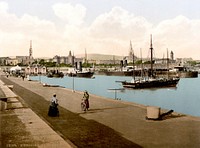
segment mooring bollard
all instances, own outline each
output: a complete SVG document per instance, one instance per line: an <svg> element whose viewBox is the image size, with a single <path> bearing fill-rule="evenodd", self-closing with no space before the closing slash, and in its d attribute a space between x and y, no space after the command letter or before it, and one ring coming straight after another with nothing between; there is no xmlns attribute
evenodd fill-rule
<svg viewBox="0 0 200 148"><path fill-rule="evenodd" d="M160 115L160 107L152 106L147 106L147 117L146 118L150 120L154 120L159 119Z"/></svg>
<svg viewBox="0 0 200 148"><path fill-rule="evenodd" d="M8 88L13 91L13 85L7 85Z"/></svg>

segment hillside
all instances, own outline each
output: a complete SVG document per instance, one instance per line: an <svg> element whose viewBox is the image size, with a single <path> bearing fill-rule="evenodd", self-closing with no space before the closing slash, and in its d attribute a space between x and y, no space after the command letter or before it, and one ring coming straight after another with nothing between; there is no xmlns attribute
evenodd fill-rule
<svg viewBox="0 0 200 148"><path fill-rule="evenodd" d="M97 54L87 54L87 59L90 60L111 60L115 59L116 60L121 60L125 57L121 56L111 55ZM79 54L81 55L76 55L77 58L83 58L86 56L83 54Z"/></svg>

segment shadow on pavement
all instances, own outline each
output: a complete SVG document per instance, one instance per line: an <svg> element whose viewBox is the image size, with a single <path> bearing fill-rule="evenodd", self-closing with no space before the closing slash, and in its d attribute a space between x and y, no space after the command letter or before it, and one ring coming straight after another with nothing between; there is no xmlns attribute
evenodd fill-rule
<svg viewBox="0 0 200 148"><path fill-rule="evenodd" d="M112 107L102 108L96 108L90 109L86 111L81 111L83 112L77 114L81 115L79 114L92 113L101 112L105 110L108 110L120 108L126 108L124 106L122 107L114 107L110 108Z"/></svg>

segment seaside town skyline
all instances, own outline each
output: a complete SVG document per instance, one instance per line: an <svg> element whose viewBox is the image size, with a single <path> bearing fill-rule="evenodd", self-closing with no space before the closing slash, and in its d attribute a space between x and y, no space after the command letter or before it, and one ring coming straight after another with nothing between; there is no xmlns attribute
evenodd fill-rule
<svg viewBox="0 0 200 148"><path fill-rule="evenodd" d="M1 18L0 29L1 34L0 54L1 57L11 56L28 55L30 40L33 40L33 57L52 57L56 55L66 55L71 50L75 55L82 54L87 50L88 54L94 53L126 56L128 53L131 40L135 54L139 56L141 47L144 58L148 55L150 43L150 34L153 34L153 46L155 50L155 56L162 58L166 53L167 49L175 52L175 58L192 58L199 61L200 49L199 51L200 43L198 40L200 37L200 2L196 0L179 0L171 1L157 0L153 1L137 0L132 1L130 0L123 2L119 0L101 1L97 0L92 1L86 0L78 0L74 1L70 0L31 1L19 0L14 1L8 0L0 0L0 20Z"/></svg>

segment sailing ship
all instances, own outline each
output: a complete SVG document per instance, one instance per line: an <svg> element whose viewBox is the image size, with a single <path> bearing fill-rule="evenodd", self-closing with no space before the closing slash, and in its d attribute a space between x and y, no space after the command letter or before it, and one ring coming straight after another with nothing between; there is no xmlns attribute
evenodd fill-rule
<svg viewBox="0 0 200 148"><path fill-rule="evenodd" d="M153 49L152 38L152 34L151 36L150 43L151 59L151 65L150 74L150 78L146 79L146 78L142 76L142 77L136 80L135 76L134 75L134 71L133 74L133 78L130 82L124 81L121 82L124 88L140 89L147 88L152 88L169 87L176 87L176 86L178 83L180 79L180 78L175 77L171 78L169 78L169 76L166 78L156 78L156 77L153 70Z"/></svg>

